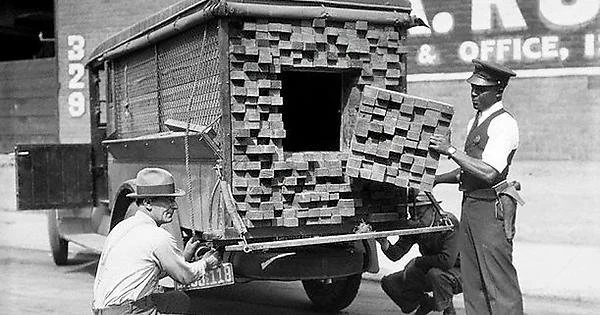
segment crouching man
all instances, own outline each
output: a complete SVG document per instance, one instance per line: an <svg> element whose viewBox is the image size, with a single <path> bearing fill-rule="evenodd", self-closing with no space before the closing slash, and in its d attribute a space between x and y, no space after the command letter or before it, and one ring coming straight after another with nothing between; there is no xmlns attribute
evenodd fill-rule
<svg viewBox="0 0 600 315"><path fill-rule="evenodd" d="M174 237L160 226L173 220L174 211L178 208L175 198L185 195L183 191L175 188L173 177L168 171L158 168L146 168L139 171L135 180L136 192L126 196L136 199L138 209L135 215L117 224L107 237L98 266L94 286L94 297L92 305L94 314L159 314L159 310L171 313L182 313L186 311L187 296L181 292L157 293L159 279L168 275L180 283L187 284L200 279L207 270L216 268L220 263L217 254L213 251L207 252L199 261L191 261L200 244L198 240L192 239L187 243L183 252L177 247Z"/></svg>
<svg viewBox="0 0 600 315"><path fill-rule="evenodd" d="M417 309L416 314L427 314L433 311L443 311L443 314L455 314L452 299L454 294L458 294L462 292L458 251L458 227L459 223L456 217L450 213L439 214L433 207L418 207L411 220L416 220L416 225L420 227L432 226L445 220L450 220L454 226L452 230L442 232L403 236L394 244L390 243L387 238L376 239L380 244L384 254L392 261L398 261L408 252L414 244L418 244L422 256L412 259L403 270L383 277L381 285L386 294L399 306L404 313L410 313ZM429 296L428 292L433 292L433 297Z"/></svg>

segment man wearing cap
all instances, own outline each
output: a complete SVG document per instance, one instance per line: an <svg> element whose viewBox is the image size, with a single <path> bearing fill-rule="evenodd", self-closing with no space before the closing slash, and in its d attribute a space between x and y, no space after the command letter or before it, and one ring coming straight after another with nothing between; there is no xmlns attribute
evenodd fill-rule
<svg viewBox="0 0 600 315"><path fill-rule="evenodd" d="M166 229L159 228L162 224L171 222L177 206L175 198L185 195L184 191L175 188L173 177L168 171L158 168L145 168L139 171L135 180L136 191L126 196L136 199L138 210L133 216L124 220L115 226L106 239L98 266L94 286L94 296L92 306L94 314L158 314L158 308L165 308L164 303L178 296L173 294L168 298L157 292L159 279L168 275L180 283L187 284L200 279L208 269L213 269L220 263L215 251L208 252L199 260L191 262L194 255L200 244L198 240L190 239L182 252L177 246L174 238Z"/></svg>
<svg viewBox="0 0 600 315"><path fill-rule="evenodd" d="M454 294L462 293L460 270L460 260L458 256L458 231L459 223L456 217L450 213L440 213L432 207L417 207L411 219L415 227L424 227L438 225L448 220L455 226L452 230L438 233L432 233L400 237L396 243L391 244L386 237L377 239L381 246L383 252L391 261L397 261L407 254L414 244L418 244L422 256L414 258L405 266L404 270L384 276L381 281L381 285L384 291L401 309L405 313L410 313L416 309L415 315L421 315L428 314L432 311L443 311L444 315L456 314L452 300ZM428 292L432 292L433 297L428 296Z"/></svg>
<svg viewBox="0 0 600 315"><path fill-rule="evenodd" d="M504 227L503 218L496 209L498 198L493 187L506 179L511 161L518 147L519 137L517 122L503 107L502 96L510 78L516 75L513 71L501 65L474 59L473 63L475 67L474 72L466 81L471 84L471 98L476 114L468 123L464 153L452 146L447 135L436 135L432 137L430 148L448 156L458 164L459 168L447 173L436 175L434 184L443 183L458 183L463 195L459 242L466 314L523 314L522 297L515 268L512 262L512 235L506 235Z"/></svg>

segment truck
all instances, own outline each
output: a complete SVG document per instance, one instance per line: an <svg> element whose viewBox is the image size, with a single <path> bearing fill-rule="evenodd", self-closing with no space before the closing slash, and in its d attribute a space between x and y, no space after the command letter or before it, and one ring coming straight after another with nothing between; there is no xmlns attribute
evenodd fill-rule
<svg viewBox="0 0 600 315"><path fill-rule="evenodd" d="M407 0L271 0L184 0L135 24L107 39L94 50L88 60L91 143L18 145L15 150L17 175L17 201L19 209L48 209L48 228L53 260L58 266L67 263L69 242L100 251L104 240L113 227L136 212L135 200L126 196L135 191L135 175L144 167L162 167L173 174L177 186L186 190L172 223L165 225L181 246L192 236L200 237L206 245L222 251L224 265L190 286L175 285L178 289L196 289L254 280L301 281L310 300L323 310L338 311L350 305L358 292L363 272L378 272L378 261L374 238L439 232L451 229L451 223L417 228L410 221L412 211L422 206L442 210L431 193L440 155L427 149L431 134L448 132L454 109L450 105L406 94L406 62L408 51L403 44L409 27L419 25Z"/></svg>

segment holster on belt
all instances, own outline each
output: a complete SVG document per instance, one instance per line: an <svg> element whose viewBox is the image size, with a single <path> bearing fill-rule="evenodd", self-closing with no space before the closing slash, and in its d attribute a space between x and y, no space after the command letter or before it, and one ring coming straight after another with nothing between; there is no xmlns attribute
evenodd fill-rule
<svg viewBox="0 0 600 315"><path fill-rule="evenodd" d="M517 204L524 205L525 203L517 191L520 190L520 183L516 181L509 182L505 180L492 187L495 192L497 197L496 208L496 215L497 219L502 220L504 224L504 229L506 237L509 242L512 242L516 231L515 228Z"/></svg>

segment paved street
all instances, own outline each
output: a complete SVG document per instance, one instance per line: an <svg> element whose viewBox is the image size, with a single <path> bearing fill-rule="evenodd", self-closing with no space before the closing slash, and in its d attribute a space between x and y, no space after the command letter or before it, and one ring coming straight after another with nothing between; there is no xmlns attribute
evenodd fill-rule
<svg viewBox="0 0 600 315"><path fill-rule="evenodd" d="M89 314L94 274L97 264L98 256L76 246L71 246L70 265L59 267L54 265L48 249L46 233L45 216L40 212L19 213L0 210L0 300L0 314ZM253 282L229 287L211 289L191 293L192 305L191 314L316 314L304 292L299 282ZM386 297L376 281L363 281L358 296L351 306L341 313L345 314L399 314L399 309ZM527 314L597 314L600 308L600 304L575 300L525 296L525 306ZM459 314L464 314L461 296L456 296L455 301Z"/></svg>

